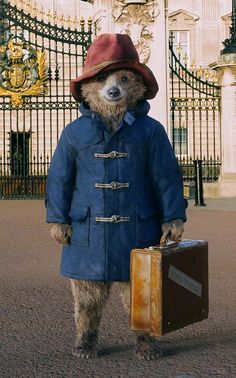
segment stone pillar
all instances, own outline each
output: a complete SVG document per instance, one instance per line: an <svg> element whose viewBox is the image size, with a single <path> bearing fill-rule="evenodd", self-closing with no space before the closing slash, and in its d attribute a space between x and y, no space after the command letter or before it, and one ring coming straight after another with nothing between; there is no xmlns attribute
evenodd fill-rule
<svg viewBox="0 0 236 378"><path fill-rule="evenodd" d="M96 0L94 1L93 10L93 20L95 24L96 34L98 35L104 33L114 33L115 25L115 23L113 19L111 14L112 12L112 0Z"/></svg>
<svg viewBox="0 0 236 378"><path fill-rule="evenodd" d="M219 62L211 64L211 68L217 70L219 77L219 83L221 86L221 96L222 100L221 102L222 106L221 113L222 139L222 161L221 174L218 186L218 194L222 197L231 197L236 196L236 54L231 54L221 55L221 59Z"/></svg>

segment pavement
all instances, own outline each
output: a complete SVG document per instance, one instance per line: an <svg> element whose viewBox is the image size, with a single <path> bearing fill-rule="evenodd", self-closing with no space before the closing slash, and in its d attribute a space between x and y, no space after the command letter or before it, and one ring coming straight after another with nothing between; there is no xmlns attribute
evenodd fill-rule
<svg viewBox="0 0 236 378"><path fill-rule="evenodd" d="M209 241L210 314L208 319L164 336L161 341L166 356L156 361L138 361L133 354L135 338L128 326L128 318L123 310L115 285L104 311L100 329L99 354L97 360L78 360L70 354L75 338L73 314L73 303L68 280L59 275L60 247L50 239L49 232L50 227L45 222L45 213L43 201L0 201L0 336L0 378L7 378L131 378L135 377L182 378L236 378L236 372L236 248L236 198L232 199L206 200L207 207L194 207L194 201L189 201L188 218L184 237L192 239L204 239Z"/></svg>
<svg viewBox="0 0 236 378"><path fill-rule="evenodd" d="M207 206L195 206L195 200L188 200L189 206L190 209L203 210L207 210L205 211L212 210L232 211L236 211L236 197L231 197L233 198L208 198L204 199L204 204Z"/></svg>

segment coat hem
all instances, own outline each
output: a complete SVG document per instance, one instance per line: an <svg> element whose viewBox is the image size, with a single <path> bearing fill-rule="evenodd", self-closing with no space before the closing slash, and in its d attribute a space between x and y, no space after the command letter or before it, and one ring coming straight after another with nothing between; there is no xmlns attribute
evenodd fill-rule
<svg viewBox="0 0 236 378"><path fill-rule="evenodd" d="M58 218L47 218L46 221L48 223L54 223L65 224L69 224L70 226L71 222L69 219L61 218L62 219Z"/></svg>
<svg viewBox="0 0 236 378"><path fill-rule="evenodd" d="M104 278L106 277L90 276L86 275L86 276L75 274L77 273L65 272L61 272L61 275L65 277L78 280L93 281L113 282L128 282L131 280L129 279L126 280L121 278L119 279L109 279L111 280Z"/></svg>

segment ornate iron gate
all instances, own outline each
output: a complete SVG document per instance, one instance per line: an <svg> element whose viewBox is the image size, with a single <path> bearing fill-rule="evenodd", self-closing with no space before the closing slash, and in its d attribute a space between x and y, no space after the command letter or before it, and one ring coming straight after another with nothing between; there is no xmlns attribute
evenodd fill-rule
<svg viewBox="0 0 236 378"><path fill-rule="evenodd" d="M221 100L220 87L213 82L201 79L200 75L190 71L187 66L187 59L185 59L185 63L181 63L181 58L180 53L176 55L173 48L173 39L171 36L169 45L170 57L169 65L170 67L170 109L172 136L173 147L182 169L184 181L193 181L195 177L193 160L202 160L203 174L203 181L208 182L216 181L219 177L221 161L221 135L220 106ZM206 76L209 76L209 71L206 71Z"/></svg>
<svg viewBox="0 0 236 378"><path fill-rule="evenodd" d="M53 15L49 12L45 13L43 9L37 9L34 1L8 1L0 0L0 198L39 198L44 197L47 171L54 150L61 132L65 125L78 116L78 105L72 98L69 92L69 81L77 76L84 60L88 47L91 43L92 27L92 22L90 18L86 27L83 17L79 20L67 18L63 15L59 16L55 11Z"/></svg>

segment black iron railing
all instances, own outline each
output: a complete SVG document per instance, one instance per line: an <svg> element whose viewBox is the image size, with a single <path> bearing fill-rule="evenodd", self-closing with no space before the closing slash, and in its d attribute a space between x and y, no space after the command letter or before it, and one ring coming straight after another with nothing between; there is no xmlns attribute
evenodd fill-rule
<svg viewBox="0 0 236 378"><path fill-rule="evenodd" d="M181 169L184 181L191 182L195 181L195 176L194 161L196 160L200 160L202 161L202 176L203 182L215 182L218 180L220 173L221 163L220 159L214 160L211 157L208 161L205 157L202 160L197 157L197 159L192 159L191 157L189 158L178 159Z"/></svg>
<svg viewBox="0 0 236 378"><path fill-rule="evenodd" d="M221 121L220 117L221 105L221 94L220 87L214 83L203 79L190 69L187 65L187 58L185 64L181 63L181 56L175 54L173 46L173 38L171 36L169 46L170 88L170 105L171 127L172 133L171 138L173 143L173 147L182 169L184 181L194 181L195 177L194 168L194 160L202 160L202 178L204 182L212 182L217 181L220 173L221 161Z"/></svg>
<svg viewBox="0 0 236 378"><path fill-rule="evenodd" d="M71 96L69 86L70 80L76 77L80 74L87 51L92 39L92 19L87 20L67 17L63 15L53 14L36 8L35 2L21 1L8 2L0 0L0 136L0 198L42 198L45 194L46 176L51 159L61 133L64 127L79 116L79 105ZM26 74L37 74L38 68L34 69L33 59L38 51L45 53L45 66L47 66L47 74L44 79L46 83L47 90L37 95L31 94L18 99L18 103L10 96L6 92L7 79L11 76L10 83L18 80L16 92L21 90L20 82L24 80ZM15 45L20 53L27 51L27 55L16 60L8 58Z"/></svg>

